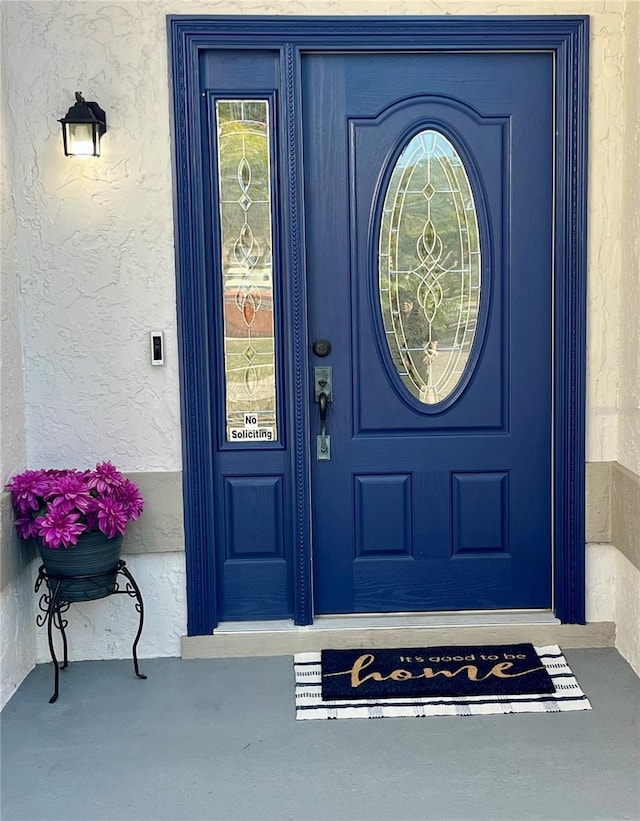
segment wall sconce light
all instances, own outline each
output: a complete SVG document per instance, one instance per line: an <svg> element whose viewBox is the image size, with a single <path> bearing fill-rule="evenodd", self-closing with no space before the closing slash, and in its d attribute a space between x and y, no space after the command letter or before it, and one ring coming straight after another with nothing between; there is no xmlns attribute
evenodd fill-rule
<svg viewBox="0 0 640 821"><path fill-rule="evenodd" d="M96 102L85 102L81 92L75 92L76 102L68 111L65 117L59 120L62 126L64 150L66 156L100 156L100 138L106 131L106 114Z"/></svg>

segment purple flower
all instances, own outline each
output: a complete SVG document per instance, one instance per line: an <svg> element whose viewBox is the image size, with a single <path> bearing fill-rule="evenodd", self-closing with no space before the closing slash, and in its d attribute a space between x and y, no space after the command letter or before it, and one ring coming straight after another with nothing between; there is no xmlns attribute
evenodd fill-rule
<svg viewBox="0 0 640 821"><path fill-rule="evenodd" d="M26 514L31 511L37 510L41 507L41 503L48 484L45 471L40 470L36 471L28 470L19 475L15 476L10 483L6 485L6 489L11 491L13 504L17 511L22 514Z"/></svg>
<svg viewBox="0 0 640 821"><path fill-rule="evenodd" d="M99 531L98 518L98 500L92 496L88 507L84 514L84 517L86 521L87 530L90 532Z"/></svg>
<svg viewBox="0 0 640 821"><path fill-rule="evenodd" d="M124 480L121 474L113 465L110 460L96 465L95 471L88 471L86 475L89 487L96 490L101 494L122 486Z"/></svg>
<svg viewBox="0 0 640 821"><path fill-rule="evenodd" d="M75 509L82 513L86 512L92 500L89 486L84 475L78 471L68 471L50 480L48 490L45 496L46 500L53 499L59 502L61 507L67 512L71 512Z"/></svg>
<svg viewBox="0 0 640 821"><path fill-rule="evenodd" d="M106 497L97 499L97 512L99 529L109 538L114 538L117 533L123 535L128 521L127 516L121 501L113 498Z"/></svg>
<svg viewBox="0 0 640 821"><path fill-rule="evenodd" d="M125 514L129 520L137 520L142 512L144 505L144 500L139 492L137 485L128 479L124 479L122 486L118 489L116 497L122 504Z"/></svg>
<svg viewBox="0 0 640 821"><path fill-rule="evenodd" d="M16 514L16 527L18 535L24 539L41 537L46 545L55 548L77 543L78 536L85 531L92 532L102 531L109 539L124 533L127 523L138 518L144 507L144 501L135 483L123 477L110 461L97 464L95 470L82 472L76 469L52 469L33 471L29 470L15 476L6 487L12 494L12 499Z"/></svg>
<svg viewBox="0 0 640 821"><path fill-rule="evenodd" d="M61 545L68 547L72 544L77 544L78 536L86 529L84 524L78 521L81 516L77 513L66 511L63 505L59 504L57 499L50 503L48 511L45 516L37 519L39 534L47 546L51 548L57 548Z"/></svg>
<svg viewBox="0 0 640 821"><path fill-rule="evenodd" d="M15 523L18 536L22 539L29 539L37 537L39 530L39 521L29 513L16 518Z"/></svg>

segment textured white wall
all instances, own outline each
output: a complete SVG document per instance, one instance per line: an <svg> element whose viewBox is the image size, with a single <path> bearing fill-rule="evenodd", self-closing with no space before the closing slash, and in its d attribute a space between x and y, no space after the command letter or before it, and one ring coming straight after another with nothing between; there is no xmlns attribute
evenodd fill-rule
<svg viewBox="0 0 640 821"><path fill-rule="evenodd" d="M622 552L610 544L588 544L586 552L586 578L587 608L586 617L588 622L616 622L616 647L640 677L640 572Z"/></svg>
<svg viewBox="0 0 640 821"><path fill-rule="evenodd" d="M0 592L0 708L1 710L36 663L36 629L33 610L33 586L30 572L26 572L10 583Z"/></svg>
<svg viewBox="0 0 640 821"><path fill-rule="evenodd" d="M594 544L586 545L586 622L611 622L615 620L615 602L616 560L619 553L611 543Z"/></svg>
<svg viewBox="0 0 640 821"><path fill-rule="evenodd" d="M22 2L9 5L8 44L10 139L14 154L18 268L21 279L29 466L88 466L107 456L122 470L173 470L181 468L178 389L166 34L161 3ZM58 119L65 114L77 89L106 109L108 126L103 158L80 160L63 157ZM167 367L154 369L149 363L148 330L166 329Z"/></svg>
<svg viewBox="0 0 640 821"><path fill-rule="evenodd" d="M180 655L180 639L186 632L186 578L184 553L162 553L162 554L127 556L127 566L141 588L144 606L144 626L138 649L138 658L149 658ZM126 595L117 595L102 600L73 604L65 616L68 620L67 635L70 660L130 658L133 643L139 623L134 600ZM37 663L50 661L46 629L42 628L37 633ZM58 641L56 652L62 652Z"/></svg>
<svg viewBox="0 0 640 821"><path fill-rule="evenodd" d="M589 292L588 460L611 460L617 457L617 364L623 160L623 4L614 2L470 2L376 2L299 0L265 3L239 0L204 3L158 0L143 2L41 2L25 0L7 5L10 137L15 153L18 264L22 292L29 466L85 464L107 455L124 470L172 470L180 468L180 449L167 66L166 13L294 13L303 14L374 13L414 14L471 13L592 13ZM62 157L57 117L64 115L77 88L99 101L108 113L109 128L100 160L73 160ZM153 327L167 330L167 366L153 369L148 363L147 332Z"/></svg>
<svg viewBox="0 0 640 821"><path fill-rule="evenodd" d="M0 254L1 266L0 289L0 562L10 564L10 551L15 549L11 506L2 488L12 474L24 468L26 461L26 449L18 288L16 264L16 217L14 207L14 191L11 161L11 146L7 137L11 125L5 90L5 68L6 50L2 49L1 59L2 79L0 101ZM0 590L0 709L6 702L35 663L35 629L31 615L32 593L28 574L24 573ZM0 7L0 17L3 43L5 36L5 9Z"/></svg>
<svg viewBox="0 0 640 821"><path fill-rule="evenodd" d="M22 351L19 316L19 302L16 257L16 214L14 206L14 189L11 162L12 148L9 135L12 130L7 96L3 93L0 97L0 255L1 262L0 299L0 404L2 423L0 429L0 476L1 488L12 473L25 465L26 448L22 366ZM6 49L2 49L1 66L3 81L5 76ZM2 24L2 35L4 38L5 20L4 9L0 9Z"/></svg>
<svg viewBox="0 0 640 821"><path fill-rule="evenodd" d="M625 20L625 38L626 42L624 98L624 135L623 175L621 297L619 367L619 395L617 404L619 415L618 461L640 476L640 47L640 4L635 3L629 6Z"/></svg>
<svg viewBox="0 0 640 821"><path fill-rule="evenodd" d="M640 476L640 48L640 4L629 2L625 18L624 119L623 190L621 243L622 251L619 349L618 440L617 461ZM622 554L618 552L616 580L616 646L640 676L640 570ZM625 516L640 518L640 511L626 510ZM629 526L629 532L637 536L638 530Z"/></svg>
<svg viewBox="0 0 640 821"><path fill-rule="evenodd" d="M631 563L626 556L619 551L615 549L615 611L616 633L616 647L640 677L640 570Z"/></svg>

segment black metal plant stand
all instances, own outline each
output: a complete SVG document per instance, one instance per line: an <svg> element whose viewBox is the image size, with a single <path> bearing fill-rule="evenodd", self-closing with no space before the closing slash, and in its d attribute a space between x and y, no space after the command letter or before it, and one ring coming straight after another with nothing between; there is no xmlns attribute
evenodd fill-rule
<svg viewBox="0 0 640 821"><path fill-rule="evenodd" d="M135 675L141 679L147 679L146 675L140 673L137 655L137 647L142 631L144 620L144 607L139 587L123 560L119 560L114 576L114 570L99 574L67 576L48 574L43 564L40 566L35 585L36 594L45 583L45 591L41 594L38 604L40 611L36 618L37 626L42 627L46 622L49 647L54 669L54 692L48 703L55 703L59 694L59 671L68 667L68 647L65 629L68 623L63 614L67 612L71 604L76 601L91 601L117 594L123 594L135 599L135 608L139 615L139 624L132 648L132 652ZM64 597L63 582L83 582L87 595L81 596L74 594L71 601ZM62 636L63 648L63 662L60 667L56 656L53 640L53 627L57 628ZM114 580L105 585L106 577L114 577ZM95 594L91 595L91 586L95 585ZM124 586L119 582L120 577L124 577Z"/></svg>

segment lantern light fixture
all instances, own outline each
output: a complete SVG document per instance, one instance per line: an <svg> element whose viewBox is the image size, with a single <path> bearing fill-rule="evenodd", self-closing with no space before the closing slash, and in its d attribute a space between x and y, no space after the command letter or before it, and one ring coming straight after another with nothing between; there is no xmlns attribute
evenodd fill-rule
<svg viewBox="0 0 640 821"><path fill-rule="evenodd" d="M81 92L75 92L75 103L59 121L62 127L64 150L65 156L100 157L100 139L107 129L105 111L95 102L86 102Z"/></svg>

